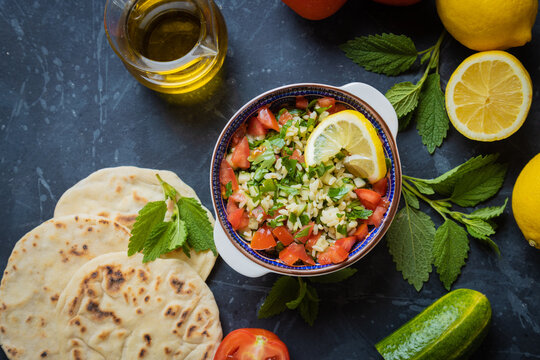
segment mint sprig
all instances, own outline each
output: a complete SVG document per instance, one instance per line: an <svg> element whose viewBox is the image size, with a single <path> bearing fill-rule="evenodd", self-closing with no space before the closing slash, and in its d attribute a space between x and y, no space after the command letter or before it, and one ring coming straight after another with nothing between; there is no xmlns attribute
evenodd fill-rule
<svg viewBox="0 0 540 360"><path fill-rule="evenodd" d="M468 213L454 210L453 205L464 207L473 207L497 194L503 183L506 172L506 166L495 162L497 155L475 157L434 179L421 179L403 175L402 192L405 205L398 213L387 233L387 243L398 271L402 272L403 277L419 291L428 278L434 264L445 288L449 290L461 272L461 268L465 265L469 249L469 235L487 245L500 255L499 248L490 237L495 234L495 226L492 220L502 214L509 199L505 199L504 205L480 208ZM435 230L435 225L429 216L420 210L420 199L435 210L443 219L443 224Z"/></svg>
<svg viewBox="0 0 540 360"><path fill-rule="evenodd" d="M405 130L414 119L417 123L417 129L430 155L439 147L446 136L449 126L449 121L445 107L444 95L440 86L439 65L440 48L446 32L443 32L434 46L425 50L417 52L413 42L410 38L404 35L384 34L359 37L349 41L341 46L346 55L355 62L369 71L390 75L398 75L410 69L420 55L420 65L427 64L422 77L416 84L408 81L395 84L387 91L386 96L394 108L399 119L399 131Z"/></svg>
<svg viewBox="0 0 540 360"><path fill-rule="evenodd" d="M133 227L128 246L128 257L142 251L143 255L143 262L153 261L162 255L175 249L182 248L185 254L189 257L191 247L197 252L210 249L217 256L217 252L213 241L212 226L205 211L197 199L180 196L177 190L169 184L165 182L156 174L164 192L164 200L147 203L140 211ZM172 212L170 221L165 221L165 216L167 212L167 202L170 198L174 203L174 208Z"/></svg>
<svg viewBox="0 0 540 360"><path fill-rule="evenodd" d="M258 314L258 318L268 318L279 314L287 310L298 310L301 316L309 325L313 325L318 315L320 299L316 289L311 283L327 284L340 282L346 280L358 271L353 268L346 268L339 271L326 275L308 278L307 280L286 276L282 276L276 280L260 308Z"/></svg>

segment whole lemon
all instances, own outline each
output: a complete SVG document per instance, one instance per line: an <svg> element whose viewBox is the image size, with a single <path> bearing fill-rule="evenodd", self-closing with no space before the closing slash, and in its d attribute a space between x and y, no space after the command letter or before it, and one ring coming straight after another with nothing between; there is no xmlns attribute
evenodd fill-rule
<svg viewBox="0 0 540 360"><path fill-rule="evenodd" d="M471 49L479 51L492 50L500 50L523 45L531 40L531 28L533 27L538 9L538 0L436 0L437 11L442 22L450 34L461 43Z"/></svg>
<svg viewBox="0 0 540 360"><path fill-rule="evenodd" d="M540 152L523 168L517 179L513 189L512 200L512 208L515 219L524 236L531 246L540 249Z"/></svg>

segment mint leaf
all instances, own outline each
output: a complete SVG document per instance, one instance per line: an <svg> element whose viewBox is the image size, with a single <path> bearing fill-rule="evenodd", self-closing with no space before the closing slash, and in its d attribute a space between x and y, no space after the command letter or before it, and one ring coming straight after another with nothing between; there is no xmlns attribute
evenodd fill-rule
<svg viewBox="0 0 540 360"><path fill-rule="evenodd" d="M503 212L507 204L508 200L508 198L506 198L504 204L500 206L487 207L478 209L467 215L470 218L476 218L484 220L488 220L501 215Z"/></svg>
<svg viewBox="0 0 540 360"><path fill-rule="evenodd" d="M417 188L420 193L427 195L431 195L435 193L432 187L429 185L422 182L418 181L411 180L411 183Z"/></svg>
<svg viewBox="0 0 540 360"><path fill-rule="evenodd" d="M494 234L495 232L492 226L487 222L483 220L475 218L471 219L464 218L462 219L466 226L467 230L471 236L475 237L475 238L483 240L488 239L489 236Z"/></svg>
<svg viewBox="0 0 540 360"><path fill-rule="evenodd" d="M366 219L373 214L373 210L369 210L362 206L355 206L350 211L346 213L347 220Z"/></svg>
<svg viewBox="0 0 540 360"><path fill-rule="evenodd" d="M496 161L498 157L498 154L491 154L493 155L482 156L482 155L469 159L464 163L433 179L414 179L431 185L436 192L443 195L449 195L453 192L456 182L464 175L483 167Z"/></svg>
<svg viewBox="0 0 540 360"><path fill-rule="evenodd" d="M306 283L299 278L299 287L298 294L297 298L293 300L286 303L287 308L291 309L292 310L296 309L304 299L306 294L307 287L307 283Z"/></svg>
<svg viewBox="0 0 540 360"><path fill-rule="evenodd" d="M202 207L199 201L193 198L185 197L181 197L177 203L179 210L179 218L184 221L188 232L187 242L197 252L210 249L217 257L217 251L213 239L213 230L212 225L208 218L208 214Z"/></svg>
<svg viewBox="0 0 540 360"><path fill-rule="evenodd" d="M445 98L440 86L440 77L438 73L431 73L427 78L420 94L418 105L415 114L417 125L417 129L422 138L422 142L427 148L430 154L434 152L436 148L440 146L447 134L449 127L449 119L445 107Z"/></svg>
<svg viewBox="0 0 540 360"><path fill-rule="evenodd" d="M409 207L405 206L397 215L391 225L386 236L389 249L395 263L398 271L401 271L404 278L419 291L422 287L424 282L429 279L429 275L432 269L432 253L433 241L435 233L435 227L433 222L427 214Z"/></svg>
<svg viewBox="0 0 540 360"><path fill-rule="evenodd" d="M349 267L326 275L311 277L310 276L309 280L314 283L325 283L323 284L332 283L337 283L345 280L354 275L358 270L354 268Z"/></svg>
<svg viewBox="0 0 540 360"><path fill-rule="evenodd" d="M345 186L344 187L334 188L330 188L328 191L328 196L335 202L337 202L343 198L343 197L349 193L350 189L349 187Z"/></svg>
<svg viewBox="0 0 540 360"><path fill-rule="evenodd" d="M460 273L462 268L465 264L469 249L467 233L459 224L447 218L444 223L439 227L435 233L435 237L433 245L433 252L434 264L441 280L447 290L450 290L451 286L455 281Z"/></svg>
<svg viewBox="0 0 540 360"><path fill-rule="evenodd" d="M168 252L169 242L169 235L168 233L171 226L171 222L162 222L155 226L149 236L146 240L144 244L143 254L144 254L142 262L144 263L155 260L161 255Z"/></svg>
<svg viewBox="0 0 540 360"><path fill-rule="evenodd" d="M499 190L503 183L506 172L506 166L499 164L491 164L481 168L474 172L470 172L462 176L456 183L449 201L451 201L460 206L465 207L475 206L479 203L495 195Z"/></svg>
<svg viewBox="0 0 540 360"><path fill-rule="evenodd" d="M128 256L132 256L142 250L147 239L155 226L163 221L167 208L165 201L148 202L139 212L133 227L129 241L128 248Z"/></svg>
<svg viewBox="0 0 540 360"><path fill-rule="evenodd" d="M171 226L170 226L168 235L169 237L169 242L168 251L172 251L182 246L186 243L187 237L187 228L184 221L179 218L179 216L175 216L171 222ZM189 251L188 254L189 257Z"/></svg>
<svg viewBox="0 0 540 360"><path fill-rule="evenodd" d="M299 289L299 283L294 277L282 276L274 283L268 295L258 311L258 317L259 319L272 317L288 309L286 303L294 300Z"/></svg>
<svg viewBox="0 0 540 360"><path fill-rule="evenodd" d="M400 118L406 115L417 107L418 101L422 86L422 83L416 84L416 85L410 82L402 82L396 84L389 89L385 95L390 102L394 108L398 117Z"/></svg>
<svg viewBox="0 0 540 360"><path fill-rule="evenodd" d="M311 226L306 226L300 230L294 237L296 239L297 239L308 236L308 235L310 231Z"/></svg>
<svg viewBox="0 0 540 360"><path fill-rule="evenodd" d="M164 191L166 199L167 197L174 201L176 201L176 198L177 192L175 188L169 184L162 180L159 174L155 174L161 185Z"/></svg>
<svg viewBox="0 0 540 360"><path fill-rule="evenodd" d="M415 194L403 187L402 188L402 193L404 197L404 199L407 205L412 207L416 209L419 209L419 201Z"/></svg>
<svg viewBox="0 0 540 360"><path fill-rule="evenodd" d="M409 69L415 61L417 57L417 52L413 42L410 38L404 35L397 35L384 33L380 35L373 35L358 37L343 44L340 47L350 59L367 70L377 73L382 73L388 75L397 75Z"/></svg>
<svg viewBox="0 0 540 360"><path fill-rule="evenodd" d="M299 305L299 309L301 317L310 325L313 326L314 322L318 315L319 305L319 298L316 290L314 287L307 285L306 290L306 294L303 300Z"/></svg>

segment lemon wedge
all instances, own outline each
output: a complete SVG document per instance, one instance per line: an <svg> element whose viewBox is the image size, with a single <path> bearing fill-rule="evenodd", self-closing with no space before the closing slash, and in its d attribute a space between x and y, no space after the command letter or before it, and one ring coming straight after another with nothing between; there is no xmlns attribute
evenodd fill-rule
<svg viewBox="0 0 540 360"><path fill-rule="evenodd" d="M330 159L343 149L351 154L344 159L344 164L353 175L368 179L371 184L386 176L386 167L385 156L382 143L376 130L366 117L358 111L346 110L331 115L324 119L314 130L307 141L304 154L307 166L315 166Z"/></svg>
<svg viewBox="0 0 540 360"><path fill-rule="evenodd" d="M486 141L492 141L506 138L518 130L526 119L532 100L532 83L528 73L519 60L509 53L502 51L488 51L474 54L463 61L453 73L446 88L446 106L449 117L455 128L465 136L473 140Z"/></svg>

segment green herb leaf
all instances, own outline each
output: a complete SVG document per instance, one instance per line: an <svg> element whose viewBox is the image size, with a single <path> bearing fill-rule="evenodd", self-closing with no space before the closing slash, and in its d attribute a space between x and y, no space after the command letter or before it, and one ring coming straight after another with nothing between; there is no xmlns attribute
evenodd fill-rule
<svg viewBox="0 0 540 360"><path fill-rule="evenodd" d="M341 234L346 236L347 234L347 225L343 224L339 224L341 225L338 225L336 231L337 229L337 232Z"/></svg>
<svg viewBox="0 0 540 360"><path fill-rule="evenodd" d="M373 211L369 210L362 206L354 206L350 211L346 213L347 220L366 219L372 215Z"/></svg>
<svg viewBox="0 0 540 360"><path fill-rule="evenodd" d="M259 319L271 317L280 313L287 309L287 302L293 301L298 293L299 289L299 283L295 278L287 276L281 276L273 285L268 295L264 301L258 312L258 317Z"/></svg>
<svg viewBox="0 0 540 360"><path fill-rule="evenodd" d="M308 279L312 282L317 283L337 283L345 280L354 275L358 270L354 268L348 267L330 274L321 276L311 277Z"/></svg>
<svg viewBox="0 0 540 360"><path fill-rule="evenodd" d="M417 108L420 93L422 87L422 83L414 84L410 82L402 82L396 84L389 89L385 95L390 102L394 108L398 117L400 118L406 115Z"/></svg>
<svg viewBox="0 0 540 360"><path fill-rule="evenodd" d="M398 132L404 131L409 125L414 116L415 112L414 110L412 111L398 119Z"/></svg>
<svg viewBox="0 0 540 360"><path fill-rule="evenodd" d="M171 222L163 222L156 225L146 240L144 244L143 254L144 254L142 262L144 263L155 260L161 255L167 252L170 244L169 239L169 230L171 226Z"/></svg>
<svg viewBox="0 0 540 360"><path fill-rule="evenodd" d="M156 176L160 183L164 191L166 198L168 197L169 198L174 201L176 201L176 196L177 194L176 189L169 184L162 180L162 178L158 175L160 174L156 174Z"/></svg>
<svg viewBox="0 0 540 360"><path fill-rule="evenodd" d="M297 298L293 300L286 303L287 309L288 307L291 311L297 308L304 299L306 294L307 287L307 283L298 278L299 280L299 287L298 294Z"/></svg>
<svg viewBox="0 0 540 360"><path fill-rule="evenodd" d="M410 38L404 35L397 35L384 33L380 35L374 35L359 37L349 41L340 47L350 59L367 70L392 76L397 75L409 69L415 61L417 57L417 52L413 42Z"/></svg>
<svg viewBox="0 0 540 360"><path fill-rule="evenodd" d="M167 250L170 251L174 250L182 246L186 243L187 239L187 233L188 231L184 221L179 218L179 216L175 216L172 220L168 235L169 239L169 245ZM189 252L185 255L189 256Z"/></svg>
<svg viewBox="0 0 540 360"><path fill-rule="evenodd" d="M303 300L299 305L299 309L301 317L310 325L313 326L314 322L318 315L319 305L319 298L317 292L315 288L307 284L306 289L306 294Z"/></svg>
<svg viewBox="0 0 540 360"><path fill-rule="evenodd" d="M504 181L507 167L504 165L495 163L486 166L474 172L470 172L462 176L456 183L449 201L451 201L460 206L465 207L475 206L479 203L493 196L498 192Z"/></svg>
<svg viewBox="0 0 540 360"><path fill-rule="evenodd" d="M415 194L403 187L402 188L402 193L404 197L405 202L410 206L416 209L419 209L419 201Z"/></svg>
<svg viewBox="0 0 540 360"><path fill-rule="evenodd" d="M199 201L193 198L185 197L181 197L178 202L179 212L180 219L184 221L188 231L188 236L187 240L190 246L197 252L210 249L217 257L217 251L213 239L213 228L211 222L209 221L208 214L202 207Z"/></svg>
<svg viewBox="0 0 540 360"><path fill-rule="evenodd" d="M470 218L476 218L484 220L488 220L501 215L503 212L507 204L508 200L508 198L506 198L504 204L500 206L487 207L478 209L467 215Z"/></svg>
<svg viewBox="0 0 540 360"><path fill-rule="evenodd" d="M440 77L438 73L431 73L427 78L420 94L418 105L416 112L417 129L422 138L422 142L427 148L430 154L434 153L436 147L440 146L447 134L449 127L449 119L445 107L445 99L440 87Z"/></svg>
<svg viewBox="0 0 540 360"><path fill-rule="evenodd" d="M431 195L435 193L432 187L429 185L422 182L411 180L412 184L417 188L420 193L427 195Z"/></svg>
<svg viewBox="0 0 540 360"><path fill-rule="evenodd" d="M310 226L306 226L299 231L297 233L294 237L296 239L297 239L308 236L309 232L311 227Z"/></svg>
<svg viewBox="0 0 540 360"><path fill-rule="evenodd" d="M470 159L464 163L433 179L416 179L417 181L421 181L432 186L437 193L444 195L451 195L454 189L456 182L464 175L492 163L497 160L498 156L496 153L491 155L483 156L481 155Z"/></svg>
<svg viewBox="0 0 540 360"><path fill-rule="evenodd" d="M429 275L432 269L432 253L433 241L435 233L435 227L433 222L427 214L409 207L405 206L397 215L391 225L386 236L389 249L395 263L398 271L401 271L404 278L419 291L422 287L424 282L429 279Z"/></svg>
<svg viewBox="0 0 540 360"><path fill-rule="evenodd" d="M289 195L293 195L294 196L299 194L299 190L296 188L295 188L288 186L280 184L279 183L278 188L283 191Z"/></svg>
<svg viewBox="0 0 540 360"><path fill-rule="evenodd" d="M494 234L495 232L492 226L487 222L483 220L476 218L471 219L463 218L463 220L470 235L478 239L486 240L489 236Z"/></svg>
<svg viewBox="0 0 540 360"><path fill-rule="evenodd" d="M427 61L430 59L431 55L433 50L429 51L423 54L420 61L421 65L422 65Z"/></svg>
<svg viewBox="0 0 540 360"><path fill-rule="evenodd" d="M447 290L450 290L451 286L455 281L461 272L461 268L464 266L468 255L469 247L467 235L466 231L454 221L448 219L436 230L433 249L434 264L441 280Z"/></svg>
<svg viewBox="0 0 540 360"><path fill-rule="evenodd" d="M330 188L328 192L328 196L335 202L337 202L343 198L343 197L349 193L350 189L349 187L345 186L344 187L334 188Z"/></svg>
<svg viewBox="0 0 540 360"><path fill-rule="evenodd" d="M129 241L128 248L128 256L131 256L140 251L143 250L146 239L148 238L154 227L163 221L167 210L167 206L165 201L148 202L139 212L133 227Z"/></svg>
<svg viewBox="0 0 540 360"><path fill-rule="evenodd" d="M232 185L232 181L229 181L225 186L225 191L226 189L225 196L227 198L233 194Z"/></svg>

